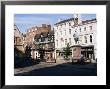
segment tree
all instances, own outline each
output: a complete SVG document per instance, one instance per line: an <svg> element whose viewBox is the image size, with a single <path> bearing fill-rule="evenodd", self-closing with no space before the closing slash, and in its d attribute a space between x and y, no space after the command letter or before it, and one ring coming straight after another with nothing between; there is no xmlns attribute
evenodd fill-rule
<svg viewBox="0 0 110 89"><path fill-rule="evenodd" d="M67 43L67 45L64 49L64 54L67 59L68 57L71 53L71 51L69 43Z"/></svg>

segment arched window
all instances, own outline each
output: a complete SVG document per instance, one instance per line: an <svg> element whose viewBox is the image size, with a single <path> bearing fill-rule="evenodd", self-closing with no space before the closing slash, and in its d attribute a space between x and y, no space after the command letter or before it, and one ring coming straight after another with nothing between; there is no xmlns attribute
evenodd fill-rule
<svg viewBox="0 0 110 89"><path fill-rule="evenodd" d="M92 44L92 35L90 35L90 41Z"/></svg>

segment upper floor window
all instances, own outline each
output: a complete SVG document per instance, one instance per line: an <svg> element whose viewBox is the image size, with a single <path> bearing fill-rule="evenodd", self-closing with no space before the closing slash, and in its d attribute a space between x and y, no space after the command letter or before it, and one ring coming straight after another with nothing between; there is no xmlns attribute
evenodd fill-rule
<svg viewBox="0 0 110 89"><path fill-rule="evenodd" d="M86 31L86 27L84 27L84 31Z"/></svg>
<svg viewBox="0 0 110 89"><path fill-rule="evenodd" d="M92 35L90 35L90 41L92 44Z"/></svg>
<svg viewBox="0 0 110 89"><path fill-rule="evenodd" d="M61 38L61 42L63 42L63 38Z"/></svg>
<svg viewBox="0 0 110 89"><path fill-rule="evenodd" d="M52 35L51 40L52 43L54 40Z"/></svg>
<svg viewBox="0 0 110 89"><path fill-rule="evenodd" d="M92 26L90 26L90 30L92 30Z"/></svg>
<svg viewBox="0 0 110 89"><path fill-rule="evenodd" d="M71 26L71 23L69 23L69 26Z"/></svg>
<svg viewBox="0 0 110 89"><path fill-rule="evenodd" d="M16 43L16 38L14 38L14 43Z"/></svg>
<svg viewBox="0 0 110 89"><path fill-rule="evenodd" d="M19 42L21 42L21 39L19 39Z"/></svg>
<svg viewBox="0 0 110 89"><path fill-rule="evenodd" d="M71 29L69 29L69 34L71 34Z"/></svg>
<svg viewBox="0 0 110 89"><path fill-rule="evenodd" d="M82 37L80 35L79 40L81 44L82 42Z"/></svg>
<svg viewBox="0 0 110 89"><path fill-rule="evenodd" d="M81 33L81 28L79 30Z"/></svg>
<svg viewBox="0 0 110 89"><path fill-rule="evenodd" d="M65 30L65 36L66 34L66 28Z"/></svg>
<svg viewBox="0 0 110 89"><path fill-rule="evenodd" d="M62 31L60 31L60 32L62 36Z"/></svg>
<svg viewBox="0 0 110 89"><path fill-rule="evenodd" d="M85 40L85 43L87 43L87 38L88 37L84 36Z"/></svg>
<svg viewBox="0 0 110 89"><path fill-rule="evenodd" d="M67 43L67 39L65 39L65 46Z"/></svg>

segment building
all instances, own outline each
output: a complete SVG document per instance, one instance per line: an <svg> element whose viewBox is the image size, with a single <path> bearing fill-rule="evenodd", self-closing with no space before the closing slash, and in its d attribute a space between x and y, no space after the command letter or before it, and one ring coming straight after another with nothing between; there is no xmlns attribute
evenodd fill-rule
<svg viewBox="0 0 110 89"><path fill-rule="evenodd" d="M41 50L39 51L41 51L42 48L44 56L44 61L47 61L45 62L49 61L53 61L54 59L54 47L55 49L54 45L55 47L54 42L54 31L53 30L48 32L43 32L39 34L36 34L35 39L37 47L37 51ZM39 53L37 53L38 55L39 57Z"/></svg>
<svg viewBox="0 0 110 89"><path fill-rule="evenodd" d="M24 36L25 41L24 42L26 43L25 48L26 46L26 45L31 46L32 51L31 54L33 59L36 59L37 54L36 56L37 52L35 49L36 49L35 39L34 39L36 34L39 34L43 32L47 32L51 31L51 25L42 24L42 26L40 27L37 26L29 28L27 31L27 32Z"/></svg>
<svg viewBox="0 0 110 89"><path fill-rule="evenodd" d="M23 35L19 30L15 24L14 25L14 46L18 48L20 51L24 52L23 43Z"/></svg>
<svg viewBox="0 0 110 89"><path fill-rule="evenodd" d="M97 29L96 24L97 26L97 21L96 19L92 19L84 21L82 21L81 16L80 14L76 14L74 17L74 18L67 19L65 20L61 20L55 24L54 28L55 36L55 56L56 54L55 58L58 59L60 57L62 57L63 53L63 48L65 48L67 43L69 43L72 49L72 46L79 45L81 46L81 52L84 56L85 58L90 59L96 59L97 57L97 53L96 55L97 49L96 45L97 46L96 38L97 40L96 32L97 34ZM73 57L74 54L70 55ZM73 50L72 51L73 53Z"/></svg>
<svg viewBox="0 0 110 89"><path fill-rule="evenodd" d="M26 40L27 44L32 44L34 42L34 38L36 34L38 34L42 32L49 32L51 30L51 26L50 25L42 24L42 26L41 27L37 27L37 26L29 28L27 31L26 36Z"/></svg>

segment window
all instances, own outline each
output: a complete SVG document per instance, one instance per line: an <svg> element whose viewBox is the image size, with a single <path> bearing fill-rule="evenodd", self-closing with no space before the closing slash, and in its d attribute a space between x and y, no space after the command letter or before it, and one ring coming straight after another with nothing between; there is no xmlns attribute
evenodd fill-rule
<svg viewBox="0 0 110 89"><path fill-rule="evenodd" d="M65 46L67 43L67 39L65 39Z"/></svg>
<svg viewBox="0 0 110 89"><path fill-rule="evenodd" d="M19 42L21 42L21 39L19 39Z"/></svg>
<svg viewBox="0 0 110 89"><path fill-rule="evenodd" d="M69 43L71 46L71 38L69 38Z"/></svg>
<svg viewBox="0 0 110 89"><path fill-rule="evenodd" d="M92 26L90 26L90 30L92 30Z"/></svg>
<svg viewBox="0 0 110 89"><path fill-rule="evenodd" d="M71 29L69 29L69 34L71 34Z"/></svg>
<svg viewBox="0 0 110 89"><path fill-rule="evenodd" d="M58 37L58 33L57 31L57 35Z"/></svg>
<svg viewBox="0 0 110 89"><path fill-rule="evenodd" d="M16 43L15 37L14 39L14 43Z"/></svg>
<svg viewBox="0 0 110 89"><path fill-rule="evenodd" d="M86 31L86 27L84 27L84 31Z"/></svg>
<svg viewBox="0 0 110 89"><path fill-rule="evenodd" d="M92 35L90 35L90 41L92 44Z"/></svg>
<svg viewBox="0 0 110 89"><path fill-rule="evenodd" d="M80 31L81 33L81 28L79 29Z"/></svg>
<svg viewBox="0 0 110 89"><path fill-rule="evenodd" d="M80 43L82 43L82 37L80 35L79 39L80 37L79 41L80 39Z"/></svg>
<svg viewBox="0 0 110 89"><path fill-rule="evenodd" d="M60 31L60 32L62 36L62 31Z"/></svg>
<svg viewBox="0 0 110 89"><path fill-rule="evenodd" d="M61 27L62 29L62 24L60 25Z"/></svg>
<svg viewBox="0 0 110 89"><path fill-rule="evenodd" d="M66 29L65 31L65 36L66 34Z"/></svg>
<svg viewBox="0 0 110 89"><path fill-rule="evenodd" d="M35 32L33 30L33 36Z"/></svg>
<svg viewBox="0 0 110 89"><path fill-rule="evenodd" d="M57 45L58 47L58 40L56 40Z"/></svg>
<svg viewBox="0 0 110 89"><path fill-rule="evenodd" d="M53 38L53 36L50 37L52 43L54 41Z"/></svg>
<svg viewBox="0 0 110 89"><path fill-rule="evenodd" d="M69 26L71 26L71 23L69 23Z"/></svg>
<svg viewBox="0 0 110 89"><path fill-rule="evenodd" d="M87 38L88 37L84 36L85 40L85 43L87 43Z"/></svg>
<svg viewBox="0 0 110 89"><path fill-rule="evenodd" d="M61 38L61 42L63 42L63 38Z"/></svg>

